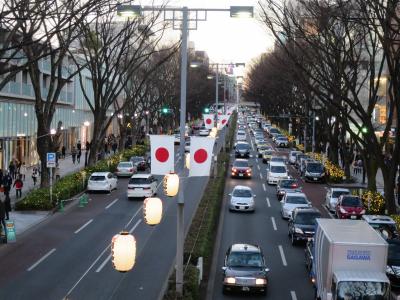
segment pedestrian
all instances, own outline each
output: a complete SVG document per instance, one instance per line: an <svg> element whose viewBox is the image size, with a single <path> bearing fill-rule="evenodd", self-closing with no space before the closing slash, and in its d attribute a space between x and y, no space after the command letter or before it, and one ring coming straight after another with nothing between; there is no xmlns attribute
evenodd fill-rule
<svg viewBox="0 0 400 300"><path fill-rule="evenodd" d="M0 199L0 223L2 227L1 230L2 228L1 232L4 232L5 238L6 243L7 241L7 230L5 221L5 217L6 213L5 204L3 199Z"/></svg>
<svg viewBox="0 0 400 300"><path fill-rule="evenodd" d="M38 169L35 167L34 166L32 173L32 177L34 185L35 186L36 186L38 175L39 177Z"/></svg>
<svg viewBox="0 0 400 300"><path fill-rule="evenodd" d="M81 150L82 147L80 139L79 141L78 139L77 148L78 151Z"/></svg>
<svg viewBox="0 0 400 300"><path fill-rule="evenodd" d="M9 193L11 189L12 183L13 181L11 176L9 175L11 174L6 173L4 177L3 175L3 182L2 182L4 190L4 194L7 196Z"/></svg>
<svg viewBox="0 0 400 300"><path fill-rule="evenodd" d="M56 181L60 180L61 178L60 173L60 169L58 165L55 169L55 177Z"/></svg>
<svg viewBox="0 0 400 300"><path fill-rule="evenodd" d="M13 160L11 160L9 164L9 175L14 179L15 177L16 167Z"/></svg>
<svg viewBox="0 0 400 300"><path fill-rule="evenodd" d="M17 176L19 177L14 181L13 187L15 187L16 193L16 198L21 198L22 196L23 181L21 180L21 176Z"/></svg>
<svg viewBox="0 0 400 300"><path fill-rule="evenodd" d="M4 203L5 205L5 212L6 220L9 220L9 211L10 213L12 209L11 208L11 201L9 196L8 193L5 197Z"/></svg>
<svg viewBox="0 0 400 300"><path fill-rule="evenodd" d="M358 170L358 174L361 174L363 169L363 162L361 158L357 161Z"/></svg>
<svg viewBox="0 0 400 300"><path fill-rule="evenodd" d="M72 159L73 164L75 164L77 152L75 147L73 147L71 151Z"/></svg>
<svg viewBox="0 0 400 300"><path fill-rule="evenodd" d="M66 153L66 147L63 145L61 150L62 158L65 159Z"/></svg>
<svg viewBox="0 0 400 300"><path fill-rule="evenodd" d="M112 149L115 155L118 146L116 142L114 140L114 143L112 145Z"/></svg>
<svg viewBox="0 0 400 300"><path fill-rule="evenodd" d="M25 182L25 177L27 172L27 168L25 162L23 162L21 167L20 170L20 174L22 177Z"/></svg>
<svg viewBox="0 0 400 300"><path fill-rule="evenodd" d="M82 152L80 148L77 153L77 163L80 164L80 160Z"/></svg>

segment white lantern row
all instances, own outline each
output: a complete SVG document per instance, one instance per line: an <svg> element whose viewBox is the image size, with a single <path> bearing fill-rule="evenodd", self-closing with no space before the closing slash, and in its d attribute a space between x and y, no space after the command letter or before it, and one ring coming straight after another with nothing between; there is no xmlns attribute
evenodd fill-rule
<svg viewBox="0 0 400 300"><path fill-rule="evenodd" d="M149 225L153 226L159 224L161 221L162 216L163 208L162 202L160 198L147 198L144 200L143 207L143 211L145 222Z"/></svg>
<svg viewBox="0 0 400 300"><path fill-rule="evenodd" d="M170 196L168 197L173 197L177 195L179 190L179 176L175 173L165 174L163 181L163 186L165 195Z"/></svg>
<svg viewBox="0 0 400 300"><path fill-rule="evenodd" d="M126 272L132 269L135 263L136 255L136 241L134 237L127 232L124 231L119 234L115 235L112 239L111 246L112 262L115 269L120 272Z"/></svg>

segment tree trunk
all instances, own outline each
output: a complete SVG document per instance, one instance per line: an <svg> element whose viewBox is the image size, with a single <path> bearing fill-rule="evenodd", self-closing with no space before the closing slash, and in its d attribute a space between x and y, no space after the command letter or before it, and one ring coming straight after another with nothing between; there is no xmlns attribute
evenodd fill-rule
<svg viewBox="0 0 400 300"><path fill-rule="evenodd" d="M105 131L103 130L106 122L105 119L105 114L104 114L100 111L95 111L94 114L94 118L92 140L90 147L90 151L89 155L88 164L89 166L93 166L97 161L97 153L101 153L104 139L105 135Z"/></svg>
<svg viewBox="0 0 400 300"><path fill-rule="evenodd" d="M47 153L50 152L50 144L51 144L49 132L49 128L46 128L44 124L38 120L38 127L37 134L38 138L37 141L37 151L40 158L41 164L40 168L41 172L41 181L40 185L43 189L43 187L48 187L49 185L49 175L47 167Z"/></svg>
<svg viewBox="0 0 400 300"><path fill-rule="evenodd" d="M376 177L378 169L378 167L377 163L375 159L371 159L365 152L363 158L365 162L365 166L367 178L368 181L367 186L368 190L375 191L376 191Z"/></svg>
<svg viewBox="0 0 400 300"><path fill-rule="evenodd" d="M334 126L334 134L333 134L331 139L329 142L329 160L333 163L338 165L338 160L339 162L338 155L338 147L339 127L337 121Z"/></svg>
<svg viewBox="0 0 400 300"><path fill-rule="evenodd" d="M119 142L118 148L120 152L121 151L124 150L125 146L126 139L127 135L127 129L123 122L118 122L119 126L120 137Z"/></svg>

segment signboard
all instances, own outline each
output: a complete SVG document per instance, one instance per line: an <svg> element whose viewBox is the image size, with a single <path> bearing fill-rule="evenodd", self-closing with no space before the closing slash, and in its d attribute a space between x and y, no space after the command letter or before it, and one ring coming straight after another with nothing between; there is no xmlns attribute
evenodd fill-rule
<svg viewBox="0 0 400 300"><path fill-rule="evenodd" d="M56 153L47 153L47 168L55 168L56 166Z"/></svg>
<svg viewBox="0 0 400 300"><path fill-rule="evenodd" d="M12 243L16 242L16 234L14 221L5 221L7 230L7 243Z"/></svg>

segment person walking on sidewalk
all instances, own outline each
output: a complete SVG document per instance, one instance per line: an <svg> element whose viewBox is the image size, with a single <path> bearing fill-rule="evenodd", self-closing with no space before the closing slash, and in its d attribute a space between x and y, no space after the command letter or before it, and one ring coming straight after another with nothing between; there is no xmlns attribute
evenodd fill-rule
<svg viewBox="0 0 400 300"><path fill-rule="evenodd" d="M11 175L12 179L16 179L15 178L16 167L15 164L13 160L11 160L9 164L9 168L8 166L10 177Z"/></svg>
<svg viewBox="0 0 400 300"><path fill-rule="evenodd" d="M3 175L3 179L2 184L4 188L4 193L5 195L9 195L10 190L12 185L12 181L13 181L11 176L9 175L11 174L6 173L4 177Z"/></svg>
<svg viewBox="0 0 400 300"><path fill-rule="evenodd" d="M55 177L56 181L60 180L61 179L60 172L60 167L57 165L55 169Z"/></svg>
<svg viewBox="0 0 400 300"><path fill-rule="evenodd" d="M77 152L75 147L73 147L71 151L72 160L73 164L75 164Z"/></svg>
<svg viewBox="0 0 400 300"><path fill-rule="evenodd" d="M25 182L25 176L27 172L27 168L25 162L23 162L21 166L20 171L21 179L22 177Z"/></svg>
<svg viewBox="0 0 400 300"><path fill-rule="evenodd" d="M77 163L80 164L80 160L82 152L80 148L77 153Z"/></svg>
<svg viewBox="0 0 400 300"><path fill-rule="evenodd" d="M5 235L5 241L7 244L7 230L5 221L5 217L6 213L5 204L3 199L0 199L0 223L2 227L0 231Z"/></svg>
<svg viewBox="0 0 400 300"><path fill-rule="evenodd" d="M21 180L21 176L19 175L17 179L14 182L13 187L15 187L16 193L16 197L17 199L22 197L22 193L23 181Z"/></svg>
<svg viewBox="0 0 400 300"><path fill-rule="evenodd" d="M35 167L32 172L32 177L34 185L35 186L36 186L38 175L39 177L38 169Z"/></svg>
<svg viewBox="0 0 400 300"><path fill-rule="evenodd" d="M65 158L66 152L66 148L63 144L61 151L61 155L64 160Z"/></svg>

